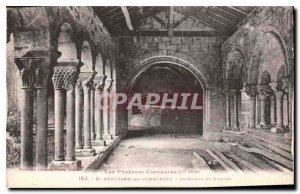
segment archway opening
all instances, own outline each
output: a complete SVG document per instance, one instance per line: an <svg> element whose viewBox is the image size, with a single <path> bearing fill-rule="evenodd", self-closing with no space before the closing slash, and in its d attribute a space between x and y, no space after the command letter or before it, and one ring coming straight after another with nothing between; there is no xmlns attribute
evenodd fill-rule
<svg viewBox="0 0 300 194"><path fill-rule="evenodd" d="M203 89L201 84L197 78L188 70L181 66L165 62L154 64L140 71L131 86L127 98L132 99L135 94L141 94L141 99L142 107L134 106L128 110L128 135L153 134L203 134ZM152 94L156 94L159 98L156 103L149 105L147 100L150 99ZM152 96L151 100L155 101Z"/></svg>

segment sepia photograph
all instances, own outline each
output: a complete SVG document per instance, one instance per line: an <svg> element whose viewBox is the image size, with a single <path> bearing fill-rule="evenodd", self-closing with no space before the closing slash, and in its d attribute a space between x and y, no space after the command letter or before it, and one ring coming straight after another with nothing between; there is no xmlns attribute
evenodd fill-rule
<svg viewBox="0 0 300 194"><path fill-rule="evenodd" d="M170 1L170 6L103 6L100 1L98 6L6 6L6 103L6 163L6 188L13 188L223 188L265 186L295 186L295 173L295 73L295 11L293 6L200 6L173 6Z"/></svg>

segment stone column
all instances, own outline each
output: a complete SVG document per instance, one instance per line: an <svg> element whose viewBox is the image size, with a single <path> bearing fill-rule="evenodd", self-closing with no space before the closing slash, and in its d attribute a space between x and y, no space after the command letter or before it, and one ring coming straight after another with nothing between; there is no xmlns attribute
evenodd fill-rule
<svg viewBox="0 0 300 194"><path fill-rule="evenodd" d="M257 93L256 98L256 113L255 111L256 119L256 128L260 128L260 124L261 112L261 102L259 93ZM257 86L257 91L259 91L259 89L257 85L256 88Z"/></svg>
<svg viewBox="0 0 300 194"><path fill-rule="evenodd" d="M67 105L66 110L66 126L67 130L66 135L66 160L69 161L75 161L75 101L74 90L74 86L69 86L68 91L67 89L66 102Z"/></svg>
<svg viewBox="0 0 300 194"><path fill-rule="evenodd" d="M256 96L257 93L256 86L251 85L253 86L246 85L245 87L246 91L246 92L250 98L249 99L250 112L249 125L248 127L251 129L254 129L256 126Z"/></svg>
<svg viewBox="0 0 300 194"><path fill-rule="evenodd" d="M231 128L231 118L230 103L230 96L229 92L230 92L228 83L226 81L225 86L224 92L225 98L226 110L225 114L226 122L224 129L226 130L230 130Z"/></svg>
<svg viewBox="0 0 300 194"><path fill-rule="evenodd" d="M282 132L283 128L283 100L284 92L281 88L280 86L280 82L274 82L276 83L271 83L269 84L272 89L274 93L274 95L276 102L276 107L272 107L277 110L274 110L274 114L276 114L276 123L271 129L272 132Z"/></svg>
<svg viewBox="0 0 300 194"><path fill-rule="evenodd" d="M270 119L271 119L270 123L273 128L276 124L276 99L275 94L272 94L270 97Z"/></svg>
<svg viewBox="0 0 300 194"><path fill-rule="evenodd" d="M283 101L284 91L280 90L276 90L275 92L276 96L276 105L277 103L276 110L277 121L276 128L279 130L277 131L282 131L283 127Z"/></svg>
<svg viewBox="0 0 300 194"><path fill-rule="evenodd" d="M292 114L290 111L294 105L292 104L291 103L291 93L292 93L290 81L290 77L289 76L281 79L282 83L283 83L282 88L285 92L286 94L287 110L284 111L285 114L287 114L288 124L287 129L288 127L288 133L285 134L285 136L287 139L291 139L292 137L292 127L293 129L291 115Z"/></svg>
<svg viewBox="0 0 300 194"><path fill-rule="evenodd" d="M77 156L91 156L95 155L95 151L92 147L91 140L91 109L90 111L91 105L90 95L92 84L93 86L93 80L96 73L96 72L88 73L89 76L84 78L83 77L82 85L84 96L84 109L83 114L84 118L83 125L84 123L83 129L84 127L84 142L83 149L81 150L76 150L77 154Z"/></svg>
<svg viewBox="0 0 300 194"><path fill-rule="evenodd" d="M116 107L113 107L113 103L115 96L115 91L116 93L115 87L113 87L114 80L112 80L110 85L109 88L109 92L110 96L109 101L109 131L112 138L114 138L116 135L115 121L116 117Z"/></svg>
<svg viewBox="0 0 300 194"><path fill-rule="evenodd" d="M57 161L63 161L64 159L64 114L65 110L64 101L64 92L63 88L54 88L55 90L55 94L54 98L55 102L54 106L55 112L54 110L55 118L55 153L54 160Z"/></svg>
<svg viewBox="0 0 300 194"><path fill-rule="evenodd" d="M36 122L36 129L37 127L36 136L36 167L42 168L46 168L48 163L47 158L47 154L48 120L48 91L47 89L49 76L50 74L50 67L49 69L50 64L49 60L44 60L43 62L43 66L37 69L36 74L36 103L37 107Z"/></svg>
<svg viewBox="0 0 300 194"><path fill-rule="evenodd" d="M237 90L232 90L231 93L232 91L233 101L233 114L234 116L233 125L232 129L238 131L239 129L239 124L238 109L238 95Z"/></svg>
<svg viewBox="0 0 300 194"><path fill-rule="evenodd" d="M81 165L81 161L75 159L75 109L74 88L79 72L80 67L82 66L82 62L62 62L63 64L59 66L54 67L54 73L52 78L54 86L55 92L55 155L54 162L53 160L48 168L65 168L71 170L77 170ZM66 112L67 121L66 138L66 157L67 161L65 161L64 152L64 113ZM67 110L65 110L64 101L66 90L67 90L66 100L67 106Z"/></svg>
<svg viewBox="0 0 300 194"><path fill-rule="evenodd" d="M33 167L33 110L34 92L35 76L36 64L33 58L22 57L20 58L15 58L15 62L21 74L22 85L21 90L22 88L20 101L21 109L21 150L20 167L25 169Z"/></svg>
<svg viewBox="0 0 300 194"><path fill-rule="evenodd" d="M102 139L104 138L102 137L103 131L103 120L102 103L102 94L104 87L106 78L108 77L104 76L103 76L102 80L101 77L96 77L95 80L95 120L96 138L94 145L99 145L106 146L106 141Z"/></svg>
<svg viewBox="0 0 300 194"><path fill-rule="evenodd" d="M76 139L75 144L76 142L76 149L81 149L83 148L82 131L82 121L83 115L82 117L83 105L83 91L81 83L82 85L82 80L79 78L77 81L75 91L75 133Z"/></svg>
<svg viewBox="0 0 300 194"><path fill-rule="evenodd" d="M102 105L103 111L103 133L104 131L103 138L106 140L112 140L113 138L111 134L110 135L109 126L109 109L110 87L112 83L112 80L106 80L105 85L103 91Z"/></svg>
<svg viewBox="0 0 300 194"><path fill-rule="evenodd" d="M270 127L266 120L266 100L269 95L271 91L269 90L271 90L269 85L260 85L259 88L260 88L259 92L261 103L261 114L260 127L264 129L269 129Z"/></svg>
<svg viewBox="0 0 300 194"><path fill-rule="evenodd" d="M90 114L91 116L90 121L91 123L90 122L91 132L91 139L95 140L94 139L96 138L95 125L95 94L94 83L92 80L90 95L90 112L91 110Z"/></svg>

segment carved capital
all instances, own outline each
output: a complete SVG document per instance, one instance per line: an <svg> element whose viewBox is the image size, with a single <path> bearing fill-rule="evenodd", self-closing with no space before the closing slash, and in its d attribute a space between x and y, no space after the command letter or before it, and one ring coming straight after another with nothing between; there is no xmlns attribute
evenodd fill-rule
<svg viewBox="0 0 300 194"><path fill-rule="evenodd" d="M102 93L104 89L105 85L105 82L107 77L105 74L102 78L100 77L95 78L95 82L94 86L97 93Z"/></svg>
<svg viewBox="0 0 300 194"><path fill-rule="evenodd" d="M275 91L276 99L282 100L284 96L285 92L282 90L277 90Z"/></svg>
<svg viewBox="0 0 300 194"><path fill-rule="evenodd" d="M82 78L79 77L76 82L75 88L75 92L79 94L82 94L83 93L82 82Z"/></svg>
<svg viewBox="0 0 300 194"><path fill-rule="evenodd" d="M82 82L82 86L84 93L89 93L92 88L94 84L93 80L96 74L95 70L94 72L89 73L85 73L85 77L84 77Z"/></svg>
<svg viewBox="0 0 300 194"><path fill-rule="evenodd" d="M70 90L74 90L76 81L77 80L80 68L83 64L80 60L79 62L67 62L59 63L59 66L55 66L54 69L53 77L52 77L54 88L55 89L61 89Z"/></svg>
<svg viewBox="0 0 300 194"><path fill-rule="evenodd" d="M37 63L34 58L26 57L22 57L18 58L15 58L15 62L20 72L21 76L22 85L21 88L26 89L32 89L34 88L35 80L35 70L37 67Z"/></svg>
<svg viewBox="0 0 300 194"><path fill-rule="evenodd" d="M255 99L255 98L257 94L257 89L256 85L246 85L244 86L245 90L245 93L249 96L251 97L249 98Z"/></svg>
<svg viewBox="0 0 300 194"><path fill-rule="evenodd" d="M110 83L108 87L108 91L110 92L112 88L114 82L113 78L111 81L110 79Z"/></svg>
<svg viewBox="0 0 300 194"><path fill-rule="evenodd" d="M289 77L285 77L281 79L282 83L283 83L282 88L284 91L288 93L289 88L290 78Z"/></svg>
<svg viewBox="0 0 300 194"><path fill-rule="evenodd" d="M265 99L272 94L272 91L270 86L268 85L260 85L258 86L259 90L259 95L261 100L264 100Z"/></svg>

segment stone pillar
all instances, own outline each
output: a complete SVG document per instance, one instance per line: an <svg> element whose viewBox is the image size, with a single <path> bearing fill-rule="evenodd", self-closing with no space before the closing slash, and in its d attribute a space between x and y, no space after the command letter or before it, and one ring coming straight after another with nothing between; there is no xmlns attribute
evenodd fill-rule
<svg viewBox="0 0 300 194"><path fill-rule="evenodd" d="M270 119L271 119L270 123L273 128L276 124L276 99L275 94L272 94L270 97Z"/></svg>
<svg viewBox="0 0 300 194"><path fill-rule="evenodd" d="M61 88L54 88L55 90L55 94L54 98L55 102L54 106L55 112L54 110L55 118L55 153L54 160L57 161L63 161L64 159L64 114L65 110L64 101L64 90Z"/></svg>
<svg viewBox="0 0 300 194"><path fill-rule="evenodd" d="M82 85L82 80L79 78L77 81L75 91L75 130L76 142L75 140L76 145L76 149L81 149L83 148L82 131L82 121L83 115L82 117L83 105L83 91L81 83Z"/></svg>
<svg viewBox="0 0 300 194"><path fill-rule="evenodd" d="M54 86L55 92L55 156L54 161L51 162L49 168L53 169L58 168L63 168L71 170L77 170L81 165L81 161L75 159L75 108L74 89L75 85L79 72L80 67L82 66L82 62L63 62L63 65L58 66L54 67L54 73L52 78ZM65 161L64 152L64 113L66 112L67 121L66 138L66 157L67 161ZM65 94L66 97L67 110L65 110L64 101ZM66 94L67 89L67 96Z"/></svg>
<svg viewBox="0 0 300 194"><path fill-rule="evenodd" d="M66 160L69 161L75 161L75 104L74 87L72 86L68 86L71 88L68 88L66 98L67 107L66 108L66 126L67 130L66 135Z"/></svg>
<svg viewBox="0 0 300 194"><path fill-rule="evenodd" d="M84 119L83 120L84 138L83 149L79 150L76 150L76 155L79 156L93 156L95 155L95 151L92 147L91 140L91 109L90 111L91 105L90 95L92 84L93 86L93 80L96 73L97 72L94 72L90 73L84 73L88 75L80 75L83 80L82 82L82 86L84 95L84 108L83 115Z"/></svg>
<svg viewBox="0 0 300 194"><path fill-rule="evenodd" d="M247 126L251 129L254 129L256 126L256 96L257 93L256 86L251 86L247 85L245 86L246 92L250 98L249 99L250 113L249 122L249 126Z"/></svg>
<svg viewBox="0 0 300 194"><path fill-rule="evenodd" d="M260 85L259 88L259 94L261 102L261 113L260 128L267 129L271 128L270 127L269 123L267 123L266 118L267 114L266 116L266 101L268 96L269 98L269 96L272 92L271 87L268 85Z"/></svg>
<svg viewBox="0 0 300 194"><path fill-rule="evenodd" d="M112 138L114 138L116 135L115 121L116 117L116 107L113 107L113 103L115 96L116 92L115 87L113 87L114 80L112 80L108 90L109 90L110 97L109 100L109 131Z"/></svg>
<svg viewBox="0 0 300 194"><path fill-rule="evenodd" d="M95 95L94 82L92 81L91 89L90 94L90 112L91 110L90 114L91 116L90 121L91 123L90 122L91 132L91 139L95 140L94 139L96 138L95 125Z"/></svg>
<svg viewBox="0 0 300 194"><path fill-rule="evenodd" d="M239 112L238 107L238 95L237 90L232 90L231 93L232 91L233 101L233 114L234 116L233 125L232 129L238 131L239 129L239 121L238 112L239 114L238 110Z"/></svg>
<svg viewBox="0 0 300 194"><path fill-rule="evenodd" d="M22 84L21 89L22 89L20 98L21 112L21 152L20 167L26 169L33 167L33 113L34 91L35 85L38 89L37 94L37 104L43 107L46 105L41 101L47 97L47 91L43 90L47 83L47 79L41 79L41 74L45 72L42 69L44 64L41 64L45 61L45 57L35 57L35 51L30 51L23 56L15 59L16 64L21 74ZM37 110L41 112L37 116L37 166L42 167L47 166L47 159L41 151L47 150L46 143L47 145L47 120L47 109L43 110L39 109ZM46 132L46 137L42 137L40 136ZM46 142L41 142L41 140L46 138ZM39 51L38 54L42 54ZM38 82L36 85L36 81ZM45 118L45 120L41 120ZM47 99L46 104L47 106Z"/></svg>
<svg viewBox="0 0 300 194"><path fill-rule="evenodd" d="M276 110L277 121L276 128L280 131L282 131L283 127L283 100L284 92L281 90L277 90L275 91L276 97L276 105L277 103Z"/></svg>
<svg viewBox="0 0 300 194"><path fill-rule="evenodd" d="M106 142L103 138L102 133L103 135L103 120L102 103L102 94L104 87L106 78L108 77L104 76L103 76L102 80L101 77L96 77L95 80L95 120L96 138L94 145L99 145L106 146Z"/></svg>
<svg viewBox="0 0 300 194"><path fill-rule="evenodd" d="M230 97L228 84L226 82L225 87L224 93L225 95L226 113L225 112L226 116L225 114L226 120L226 126L223 128L226 130L230 130L231 128L231 119L230 104Z"/></svg>
<svg viewBox="0 0 300 194"><path fill-rule="evenodd" d="M103 111L103 133L104 131L103 138L106 140L112 140L113 138L111 134L110 135L109 126L109 108L110 88L112 81L113 80L106 80L105 85L103 91L102 105Z"/></svg>
<svg viewBox="0 0 300 194"><path fill-rule="evenodd" d="M257 94L256 97L256 113L255 111L256 119L256 128L260 128L260 124L261 112L261 102L259 94ZM259 90L258 86L257 85L257 90Z"/></svg>
<svg viewBox="0 0 300 194"><path fill-rule="evenodd" d="M291 100L292 93L290 77L285 77L281 79L282 83L283 83L282 88L285 91L286 95L286 104L287 102L286 110L284 110L284 114L288 115L287 116L288 124L287 128L288 132L285 135L285 136L287 139L291 139L292 137L292 127L293 129L292 123L291 114L294 114L293 113L289 111L292 110L293 104L291 104L292 98Z"/></svg>
<svg viewBox="0 0 300 194"><path fill-rule="evenodd" d="M47 89L49 76L50 74L50 61L48 60L43 60L43 66L37 69L36 72L36 103L37 107L36 122L36 129L37 127L36 136L36 167L42 168L46 168L48 163L47 158L47 150L48 128L48 91Z"/></svg>
<svg viewBox="0 0 300 194"><path fill-rule="evenodd" d="M281 89L280 84L279 82L274 82L276 83L271 83L269 84L272 89L274 93L274 96L276 100L276 107L273 108L277 110L274 110L274 114L276 114L276 125L271 128L271 131L274 132L282 132L283 130L283 101L284 91Z"/></svg>

